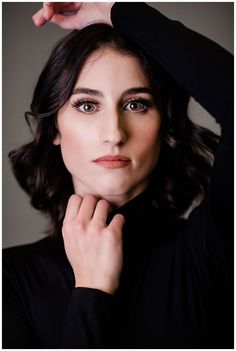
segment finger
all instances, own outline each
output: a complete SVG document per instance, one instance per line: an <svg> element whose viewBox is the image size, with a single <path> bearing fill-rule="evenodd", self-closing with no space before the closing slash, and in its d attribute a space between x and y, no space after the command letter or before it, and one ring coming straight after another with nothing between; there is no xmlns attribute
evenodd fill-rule
<svg viewBox="0 0 236 351"><path fill-rule="evenodd" d="M53 3L43 3L43 6L44 16L47 21L51 21L49 20L53 17L55 9L54 11L54 7Z"/></svg>
<svg viewBox="0 0 236 351"><path fill-rule="evenodd" d="M57 2L43 2L43 6L45 6L45 5L49 7L53 7L56 3Z"/></svg>
<svg viewBox="0 0 236 351"><path fill-rule="evenodd" d="M44 15L47 20L49 20L51 19L53 15L58 14L65 12L69 12L78 11L82 4L81 3L73 2L44 2L43 5L44 11Z"/></svg>
<svg viewBox="0 0 236 351"><path fill-rule="evenodd" d="M122 230L125 223L125 217L123 215L119 214L118 214L114 216L108 227L110 229L115 232L122 233Z"/></svg>
<svg viewBox="0 0 236 351"><path fill-rule="evenodd" d="M61 12L66 11L74 11L75 8L74 3L66 3L48 2L44 2L43 5L44 12L44 16L47 21L50 21L53 16L54 15Z"/></svg>
<svg viewBox="0 0 236 351"><path fill-rule="evenodd" d="M106 223L107 217L111 209L111 207L109 203L106 200L102 199L103 200L99 200L95 209L95 211L93 217L93 221L102 226L106 226Z"/></svg>
<svg viewBox="0 0 236 351"><path fill-rule="evenodd" d="M87 195L83 198L77 218L78 221L86 222L91 221L92 218L94 213L95 208L97 203L97 199L95 196L91 195Z"/></svg>
<svg viewBox="0 0 236 351"><path fill-rule="evenodd" d="M80 4L82 3L72 2L44 2L43 5L44 6L50 7L55 9L55 11L63 11L65 9L77 9Z"/></svg>
<svg viewBox="0 0 236 351"><path fill-rule="evenodd" d="M78 214L82 202L82 198L79 196L75 194L73 194L70 198L68 202L65 216L64 221L66 222L70 222L74 220Z"/></svg>
<svg viewBox="0 0 236 351"><path fill-rule="evenodd" d="M44 25L47 21L51 20L53 16L60 12L65 11L76 11L81 7L81 3L62 3L47 2L43 3L43 8L42 8L31 17L33 21L36 26L40 26ZM67 28L66 24L64 28ZM59 19L58 17L58 20L60 23Z"/></svg>
<svg viewBox="0 0 236 351"><path fill-rule="evenodd" d="M79 2L65 2L63 3L59 2L53 3L54 2L48 4L52 4L54 8L57 13L65 11L77 11L81 7L83 3Z"/></svg>
<svg viewBox="0 0 236 351"><path fill-rule="evenodd" d="M68 15L58 14L54 14L52 18L51 17L50 22L55 24L59 26L64 29L72 29L79 28L78 19L79 18L75 16L77 15Z"/></svg>
<svg viewBox="0 0 236 351"><path fill-rule="evenodd" d="M32 19L36 27L37 25L38 27L44 25L47 21L44 16L44 10L43 8L41 9L32 16Z"/></svg>

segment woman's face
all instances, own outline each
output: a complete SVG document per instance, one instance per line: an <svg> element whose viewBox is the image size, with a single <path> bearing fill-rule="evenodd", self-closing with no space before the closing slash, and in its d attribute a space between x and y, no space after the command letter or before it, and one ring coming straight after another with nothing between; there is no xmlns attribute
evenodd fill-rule
<svg viewBox="0 0 236 351"><path fill-rule="evenodd" d="M137 58L123 54L111 49L95 52L89 57L82 70L75 85L72 96L58 112L58 128L59 132L54 141L56 145L60 144L62 155L65 165L72 177L75 193L80 195L91 194L105 199L115 206L120 206L142 192L147 186L152 171L158 161L160 145L160 129L161 119L153 98L149 82L144 73Z"/></svg>

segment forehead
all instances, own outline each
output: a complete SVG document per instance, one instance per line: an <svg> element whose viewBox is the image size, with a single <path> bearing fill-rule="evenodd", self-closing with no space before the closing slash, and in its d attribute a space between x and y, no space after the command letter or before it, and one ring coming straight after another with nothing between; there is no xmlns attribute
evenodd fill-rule
<svg viewBox="0 0 236 351"><path fill-rule="evenodd" d="M116 84L121 81L129 81L133 83L141 83L147 85L148 81L147 75L140 63L139 59L136 56L110 48L103 48L96 51L89 56L85 62L79 75L77 82L81 84L86 81L96 83L101 83L109 80Z"/></svg>

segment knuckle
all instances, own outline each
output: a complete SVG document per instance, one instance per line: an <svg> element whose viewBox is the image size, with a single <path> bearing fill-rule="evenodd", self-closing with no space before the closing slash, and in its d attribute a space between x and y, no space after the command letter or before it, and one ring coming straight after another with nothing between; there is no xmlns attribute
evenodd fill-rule
<svg viewBox="0 0 236 351"><path fill-rule="evenodd" d="M67 234L70 230L69 231L70 227L70 226L68 222L64 220L63 223L62 228L62 232L63 234Z"/></svg>
<svg viewBox="0 0 236 351"><path fill-rule="evenodd" d="M87 228L85 227L87 227L85 222L82 220L78 221L75 223L75 228L78 233L80 233L85 232Z"/></svg>
<svg viewBox="0 0 236 351"><path fill-rule="evenodd" d="M76 233L81 234L79 233L83 233L87 230L87 226L85 222L81 220L79 221L73 223L73 224L69 222L65 221L63 221L62 230L63 237L68 236L75 232Z"/></svg>
<svg viewBox="0 0 236 351"><path fill-rule="evenodd" d="M109 238L112 240L117 240L118 238L118 234L119 236L120 232L119 228L113 227L111 228L107 228L107 232L109 233Z"/></svg>
<svg viewBox="0 0 236 351"><path fill-rule="evenodd" d="M99 230L99 223L96 221L92 220L90 223L89 228L90 231L95 231Z"/></svg>

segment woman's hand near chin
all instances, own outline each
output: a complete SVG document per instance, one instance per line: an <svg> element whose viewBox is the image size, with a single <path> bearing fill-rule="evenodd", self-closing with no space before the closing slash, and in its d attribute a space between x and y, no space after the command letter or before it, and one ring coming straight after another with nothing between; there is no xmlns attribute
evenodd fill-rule
<svg viewBox="0 0 236 351"><path fill-rule="evenodd" d="M105 200L97 200L93 195L87 195L83 198L77 195L72 195L68 202L67 208L62 230L66 254L74 273L76 287L85 287L98 289L110 294L114 293L118 287L123 262L122 229L125 221L123 216L119 214L114 216L108 227L106 224L107 217L110 210L110 204Z"/></svg>
<svg viewBox="0 0 236 351"><path fill-rule="evenodd" d="M66 29L80 29L94 23L106 23L112 25L110 17L111 8L114 3L112 2L44 2L42 8L32 17L33 21L36 26L41 26L48 22L56 23L59 27Z"/></svg>

